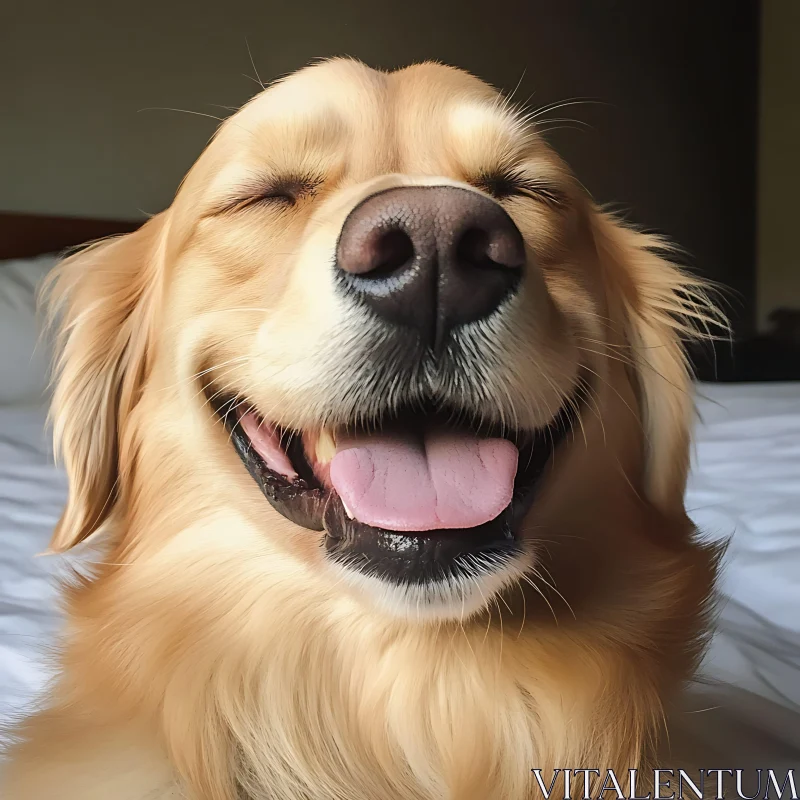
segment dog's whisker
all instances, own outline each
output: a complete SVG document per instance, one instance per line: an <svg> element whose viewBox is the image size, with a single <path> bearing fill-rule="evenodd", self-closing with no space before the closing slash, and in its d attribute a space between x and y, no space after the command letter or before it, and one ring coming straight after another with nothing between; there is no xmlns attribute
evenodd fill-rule
<svg viewBox="0 0 800 800"><path fill-rule="evenodd" d="M522 580L532 587L537 594L542 598L547 605L557 626L560 624L552 605L540 588L533 580L531 576L527 574L523 574Z"/></svg>
<svg viewBox="0 0 800 800"><path fill-rule="evenodd" d="M154 111L166 111L185 114L199 117L203 117L217 121L221 125L231 125L240 129L252 136L255 136L254 132L244 127L236 118L235 114L228 117L221 117L208 113L171 107L145 107L138 110L139 112Z"/></svg>
<svg viewBox="0 0 800 800"><path fill-rule="evenodd" d="M253 55L248 40L245 36L245 41L248 55L253 69L255 73L257 81L262 90L266 89L265 85L261 79L257 69Z"/></svg>
<svg viewBox="0 0 800 800"><path fill-rule="evenodd" d="M546 571L550 579L550 582L544 578L538 570L538 568L532 568L532 570L537 577L548 587L557 594L567 607L575 620L577 621L577 617L571 605L557 588L552 575L544 564L540 562L539 566L542 570Z"/></svg>
<svg viewBox="0 0 800 800"><path fill-rule="evenodd" d="M502 671L503 664L504 644L505 634L502 609L500 603L501 595L494 595L492 599L497 608L499 631L499 638L498 657L496 675L498 678Z"/></svg>
<svg viewBox="0 0 800 800"><path fill-rule="evenodd" d="M603 101L592 98L573 97L547 104L536 109L525 115L527 121L538 119L544 114L559 110L563 108L581 105L608 105Z"/></svg>
<svg viewBox="0 0 800 800"><path fill-rule="evenodd" d="M220 384L219 379L235 371L242 365L237 363L218 373L215 377L215 379L208 382L201 387L198 391L193 394L191 399L193 400L202 395L206 395L206 398L201 407L205 408L215 400L229 391L232 387L231 383ZM208 390L212 388L217 389L212 395L208 396Z"/></svg>
<svg viewBox="0 0 800 800"><path fill-rule="evenodd" d="M223 367L243 363L249 360L249 356L244 355L232 358L225 361L217 363L207 368L181 379L177 382L160 388L159 391L164 392L180 387L188 383L193 383L204 376L212 372L218 371ZM224 371L222 374L226 374Z"/></svg>

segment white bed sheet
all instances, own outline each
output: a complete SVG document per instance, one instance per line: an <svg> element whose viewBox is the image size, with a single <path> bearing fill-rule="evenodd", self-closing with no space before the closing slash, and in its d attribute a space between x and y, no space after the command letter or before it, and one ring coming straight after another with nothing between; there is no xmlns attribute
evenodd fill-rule
<svg viewBox="0 0 800 800"><path fill-rule="evenodd" d="M66 496L66 481L62 471L53 465L50 441L45 430L46 411L42 406L0 408L0 723L7 721L13 714L30 705L48 677L45 648L54 641L59 622L54 577L62 566L56 559L34 557L47 547L50 533L57 520Z"/></svg>
<svg viewBox="0 0 800 800"><path fill-rule="evenodd" d="M710 693L723 707L691 727L706 731L706 741L726 742L726 754L734 746L744 754L765 753L775 767L800 765L800 383L749 385L700 385L698 402L701 414L687 505L705 537L720 538L732 536L720 587L724 596L718 629L701 672L707 684L695 698L704 703ZM0 408L0 697L0 722L5 722L31 706L49 676L47 650L54 642L59 623L53 577L64 567L63 559L33 557L44 550L64 500L66 488L63 473L53 465L50 444L44 429L45 411L42 407ZM753 693L731 699L739 689Z"/></svg>
<svg viewBox="0 0 800 800"><path fill-rule="evenodd" d="M723 564L720 587L723 598L717 632L704 665L704 672L716 679L736 684L800 713L800 383L779 384L721 384L700 386L698 402L701 418L697 426L694 461L687 494L687 509L705 537L731 539Z"/></svg>

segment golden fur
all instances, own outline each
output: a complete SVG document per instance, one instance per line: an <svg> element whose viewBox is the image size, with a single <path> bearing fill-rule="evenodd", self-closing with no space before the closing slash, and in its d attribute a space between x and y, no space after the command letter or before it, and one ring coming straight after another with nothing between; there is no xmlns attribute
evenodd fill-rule
<svg viewBox="0 0 800 800"><path fill-rule="evenodd" d="M345 59L313 66L266 90L226 122L185 179L172 206L130 235L93 245L62 262L50 288L50 304L62 336L53 413L56 442L69 476L70 498L52 541L53 551L95 547L93 572L64 588L69 623L60 657L60 673L43 711L18 726L2 796L7 800L183 797L195 800L377 800L522 800L539 796L530 768L646 768L654 759L667 702L692 672L700 653L717 554L697 544L683 506L692 408L690 382L680 340L705 315L701 286L664 259L664 243L630 228L595 206L527 120L482 82L457 70L429 63L386 74ZM469 186L485 171L511 165L548 180L562 193L559 205L526 198L504 200L536 264L507 329L496 331L499 355L483 377L487 401L520 424L541 425L551 418L581 369L590 377L592 395L573 437L562 443L526 525L530 554L527 573L450 616L427 620L392 611L394 600L342 578L325 565L317 534L297 527L272 510L242 466L202 394L207 381L246 392L271 419L305 429L357 413L349 373L364 359L356 344L360 320L337 304L326 277L337 232L353 205L380 188L417 183ZM319 175L318 187L290 209L250 205L239 196L266 174Z"/></svg>

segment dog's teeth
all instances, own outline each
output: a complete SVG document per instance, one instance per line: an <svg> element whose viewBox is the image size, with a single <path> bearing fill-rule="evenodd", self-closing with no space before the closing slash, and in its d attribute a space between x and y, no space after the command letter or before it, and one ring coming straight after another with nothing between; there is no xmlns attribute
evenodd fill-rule
<svg viewBox="0 0 800 800"><path fill-rule="evenodd" d="M317 440L315 453L318 463L323 464L329 463L332 459L336 452L335 442L331 433L328 429L324 428L320 432Z"/></svg>
<svg viewBox="0 0 800 800"><path fill-rule="evenodd" d="M348 518L353 519L355 518L353 513L352 513L344 502L340 497L341 502L346 514L347 514Z"/></svg>

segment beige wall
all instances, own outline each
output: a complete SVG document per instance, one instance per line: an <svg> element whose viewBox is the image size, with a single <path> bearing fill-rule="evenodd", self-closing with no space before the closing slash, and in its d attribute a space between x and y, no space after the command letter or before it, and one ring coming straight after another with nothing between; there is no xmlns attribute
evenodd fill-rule
<svg viewBox="0 0 800 800"><path fill-rule="evenodd" d="M758 307L759 324L763 327L770 311L781 306L800 308L800 246L797 241L800 230L800 0L766 0L763 4L759 190Z"/></svg>

